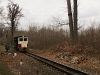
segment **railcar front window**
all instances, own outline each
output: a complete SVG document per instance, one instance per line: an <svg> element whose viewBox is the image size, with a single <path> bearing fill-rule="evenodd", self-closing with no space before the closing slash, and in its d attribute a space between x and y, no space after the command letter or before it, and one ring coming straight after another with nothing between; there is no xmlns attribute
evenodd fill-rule
<svg viewBox="0 0 100 75"><path fill-rule="evenodd" d="M23 38L20 38L19 41L23 41Z"/></svg>
<svg viewBox="0 0 100 75"><path fill-rule="evenodd" d="M27 38L24 38L24 41L27 41Z"/></svg>

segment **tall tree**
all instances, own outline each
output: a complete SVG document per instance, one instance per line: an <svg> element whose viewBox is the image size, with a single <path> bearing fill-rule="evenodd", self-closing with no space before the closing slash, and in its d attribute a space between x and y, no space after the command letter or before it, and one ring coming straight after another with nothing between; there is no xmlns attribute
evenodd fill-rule
<svg viewBox="0 0 100 75"><path fill-rule="evenodd" d="M70 37L73 41L74 37L74 33L73 22L72 10L71 5L71 0L67 0L68 13L69 21L70 34Z"/></svg>
<svg viewBox="0 0 100 75"><path fill-rule="evenodd" d="M74 38L76 42L78 39L78 16L77 18L78 14L78 10L77 7L78 9L77 4L77 0L73 0L74 6L74 11L73 15L74 21Z"/></svg>
<svg viewBox="0 0 100 75"><path fill-rule="evenodd" d="M8 7L7 5L8 13L8 18L10 22L10 26L11 30L10 28L11 32L11 36L12 38L11 37L12 41L12 45L13 43L14 33L18 25L19 20L23 15L21 11L22 11L22 10L17 3L15 3L9 0Z"/></svg>

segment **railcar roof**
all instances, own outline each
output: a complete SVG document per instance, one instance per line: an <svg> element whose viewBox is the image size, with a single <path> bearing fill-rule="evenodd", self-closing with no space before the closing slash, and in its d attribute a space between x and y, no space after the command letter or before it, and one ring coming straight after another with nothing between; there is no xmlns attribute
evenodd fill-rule
<svg viewBox="0 0 100 75"><path fill-rule="evenodd" d="M15 37L13 38L25 37L29 37L27 36L17 36Z"/></svg>

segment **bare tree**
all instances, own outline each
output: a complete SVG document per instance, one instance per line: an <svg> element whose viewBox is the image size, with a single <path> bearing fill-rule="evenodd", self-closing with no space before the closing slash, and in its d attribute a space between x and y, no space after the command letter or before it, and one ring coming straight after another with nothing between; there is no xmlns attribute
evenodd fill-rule
<svg viewBox="0 0 100 75"><path fill-rule="evenodd" d="M21 11L22 11L22 10L17 3L15 3L11 1L10 0L7 7L8 11L8 18L10 22L10 26L11 30L10 28L11 32L12 42L13 44L13 41L14 33L18 25L19 18L20 19L23 15Z"/></svg>
<svg viewBox="0 0 100 75"><path fill-rule="evenodd" d="M59 17L52 17L52 18L53 25L50 26L56 27L61 27L69 24L68 21L61 19L61 17L57 16ZM55 26L54 25L55 23Z"/></svg>
<svg viewBox="0 0 100 75"><path fill-rule="evenodd" d="M74 37L74 29L73 26L74 28L73 23L73 19L71 6L71 2L72 1L68 0L67 1L68 12L69 22L70 33L70 37L73 41Z"/></svg>

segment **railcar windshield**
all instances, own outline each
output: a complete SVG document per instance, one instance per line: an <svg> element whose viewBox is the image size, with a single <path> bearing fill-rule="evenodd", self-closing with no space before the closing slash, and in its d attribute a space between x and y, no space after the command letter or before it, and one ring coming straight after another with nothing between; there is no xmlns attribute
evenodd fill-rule
<svg viewBox="0 0 100 75"><path fill-rule="evenodd" d="M29 38L24 38L24 41L27 41L28 39Z"/></svg>
<svg viewBox="0 0 100 75"><path fill-rule="evenodd" d="M23 38L19 38L19 41L23 41Z"/></svg>

